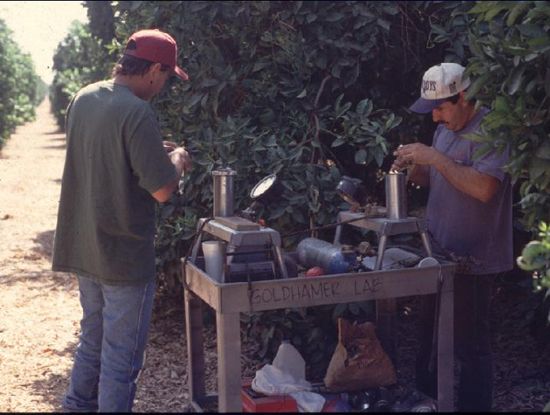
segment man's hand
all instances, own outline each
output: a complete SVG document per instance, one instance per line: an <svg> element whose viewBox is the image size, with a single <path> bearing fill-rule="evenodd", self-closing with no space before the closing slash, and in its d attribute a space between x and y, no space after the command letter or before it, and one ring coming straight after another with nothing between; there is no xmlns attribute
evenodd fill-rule
<svg viewBox="0 0 550 415"><path fill-rule="evenodd" d="M179 147L171 142L163 142L165 148L168 152L168 155L172 163L175 166L178 176L182 176L184 172L186 172L190 170L192 166L192 161L187 151L183 147ZM153 193L152 196L160 203L164 203L169 199L178 186L179 179L175 179ZM171 151L166 147L173 147L174 144L175 146Z"/></svg>
<svg viewBox="0 0 550 415"><path fill-rule="evenodd" d="M181 175L191 170L192 166L192 161L187 151L182 147L177 147L168 154L173 164L174 164L179 175Z"/></svg>
<svg viewBox="0 0 550 415"><path fill-rule="evenodd" d="M413 143L415 144L400 145L397 150L393 153L396 157L389 171L401 171L409 168L407 178L414 184L427 187L429 184L429 161L439 154L436 150L420 143ZM438 154L432 154L433 151Z"/></svg>
<svg viewBox="0 0 550 415"><path fill-rule="evenodd" d="M399 170L415 164L418 165L434 166L440 160L441 154L435 149L433 147L427 146L421 143L414 143L401 146L393 153L396 157L396 159L393 164L391 169L395 168Z"/></svg>
<svg viewBox="0 0 550 415"><path fill-rule="evenodd" d="M178 144L174 142L170 141L163 141L163 145L166 152L169 153L176 149L178 146Z"/></svg>
<svg viewBox="0 0 550 415"><path fill-rule="evenodd" d="M390 171L401 171L408 168L412 166L412 163L402 157L398 157L397 150L392 154L396 156L396 158L393 162L392 167L391 165Z"/></svg>

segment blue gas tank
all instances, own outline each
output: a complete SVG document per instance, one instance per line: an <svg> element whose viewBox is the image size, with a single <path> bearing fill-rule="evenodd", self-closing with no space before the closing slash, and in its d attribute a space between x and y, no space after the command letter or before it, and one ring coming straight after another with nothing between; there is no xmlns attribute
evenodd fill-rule
<svg viewBox="0 0 550 415"><path fill-rule="evenodd" d="M322 267L327 274L336 274L349 272L352 265L356 259L354 253L344 253L340 247L316 238L305 238L298 244L297 249L298 260L301 265L308 268L316 266Z"/></svg>

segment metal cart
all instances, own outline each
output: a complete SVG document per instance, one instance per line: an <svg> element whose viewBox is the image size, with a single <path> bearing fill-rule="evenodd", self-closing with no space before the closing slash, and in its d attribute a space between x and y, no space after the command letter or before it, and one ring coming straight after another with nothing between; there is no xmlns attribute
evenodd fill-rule
<svg viewBox="0 0 550 415"><path fill-rule="evenodd" d="M194 263L186 262L185 267L186 276L185 301L190 400L194 409L200 412L205 403L217 400L219 412L242 412L241 391L242 386L241 363L240 313L353 302L369 300L377 300L438 293L438 282L442 280L440 309L437 331L437 361L438 411L453 412L453 382L454 378L453 363L453 278L456 265L445 262L437 266L330 275L316 277L268 280L248 283L220 283L212 279ZM203 343L202 305L203 301L215 310L216 316L218 371L218 394L207 396L205 388L205 364Z"/></svg>

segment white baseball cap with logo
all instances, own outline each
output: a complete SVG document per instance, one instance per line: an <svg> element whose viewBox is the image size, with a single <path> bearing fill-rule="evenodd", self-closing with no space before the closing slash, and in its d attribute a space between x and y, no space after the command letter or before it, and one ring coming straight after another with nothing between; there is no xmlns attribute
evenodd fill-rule
<svg viewBox="0 0 550 415"><path fill-rule="evenodd" d="M441 63L430 68L425 72L422 80L421 91L421 96L409 109L414 112L421 113L428 113L437 107L448 98L453 96L466 89L470 84L469 78L463 79L464 67L456 63Z"/></svg>

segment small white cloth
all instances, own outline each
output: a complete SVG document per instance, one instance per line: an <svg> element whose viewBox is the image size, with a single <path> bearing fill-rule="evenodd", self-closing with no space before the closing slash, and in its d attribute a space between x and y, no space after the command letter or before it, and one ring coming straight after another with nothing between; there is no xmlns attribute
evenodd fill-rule
<svg viewBox="0 0 550 415"><path fill-rule="evenodd" d="M320 412L324 406L325 400L323 396L316 393L310 392L311 388L311 384L304 379L296 379L291 375L282 371L278 368L269 364L265 364L261 369L257 371L255 376L251 384L252 389L257 392L267 395L289 395L296 400L299 412Z"/></svg>
<svg viewBox="0 0 550 415"><path fill-rule="evenodd" d="M276 355L273 361L273 365L267 364L255 373L256 375L252 382L251 386L254 391L268 395L289 395L296 401L299 412L320 412L324 406L325 398L321 395L311 392L311 384L305 378L305 361L297 350L288 342L283 342L280 346Z"/></svg>
<svg viewBox="0 0 550 415"><path fill-rule="evenodd" d="M289 394L297 403L299 412L314 412L318 413L322 411L325 403L325 399L322 395L312 392L301 391L303 392L294 392Z"/></svg>
<svg viewBox="0 0 550 415"><path fill-rule="evenodd" d="M270 364L266 364L261 369L256 372L256 375L252 382L251 386L254 391L268 395L280 395L289 394L293 392L307 391L311 390L311 384L302 378L297 380L291 375Z"/></svg>

